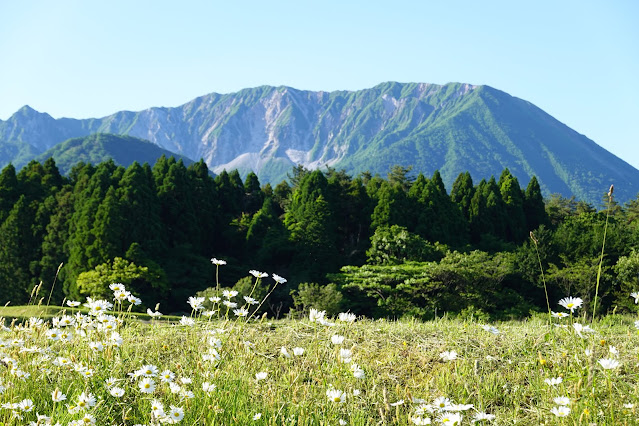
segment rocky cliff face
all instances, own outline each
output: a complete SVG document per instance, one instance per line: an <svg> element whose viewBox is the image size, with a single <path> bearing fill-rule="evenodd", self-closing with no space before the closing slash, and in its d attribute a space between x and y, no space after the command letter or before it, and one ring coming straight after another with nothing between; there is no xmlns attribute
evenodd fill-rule
<svg viewBox="0 0 639 426"><path fill-rule="evenodd" d="M458 173L468 170L475 180L498 174L507 166L524 186L533 174L538 177L546 194L557 192L598 204L611 182L625 198L633 198L639 190L639 171L630 166L529 103L489 87L455 83L446 85L385 83L362 91L311 92L284 87L259 87L225 95L208 94L176 108L152 108L138 112L119 112L107 117L85 120L55 119L26 107L4 122L0 122L0 143L28 144L37 152L42 152L67 139L99 132L129 135L149 140L163 148L196 160L203 158L212 171L239 169L242 174L254 170L262 181L280 182L293 165L302 164L308 168L329 166L355 173L367 170L385 175L392 164L413 165L415 171L430 174L438 168L448 188Z"/></svg>

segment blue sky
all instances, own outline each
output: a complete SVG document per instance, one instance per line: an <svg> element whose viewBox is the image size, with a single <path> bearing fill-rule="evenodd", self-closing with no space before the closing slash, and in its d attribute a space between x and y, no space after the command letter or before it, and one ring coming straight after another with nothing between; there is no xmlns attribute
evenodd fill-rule
<svg viewBox="0 0 639 426"><path fill-rule="evenodd" d="M0 2L0 119L5 120L25 104L56 117L101 117L120 110L139 110L154 106L176 106L209 92L227 93L261 85L286 85L305 90L353 90L371 87L383 81L486 84L531 102L639 169L639 2L631 0L607 1L574 0L498 1L374 1L170 1L33 1Z"/></svg>

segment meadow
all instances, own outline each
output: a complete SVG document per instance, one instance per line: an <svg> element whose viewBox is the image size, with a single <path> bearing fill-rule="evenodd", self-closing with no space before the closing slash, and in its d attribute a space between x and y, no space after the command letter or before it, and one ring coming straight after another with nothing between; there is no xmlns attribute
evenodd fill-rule
<svg viewBox="0 0 639 426"><path fill-rule="evenodd" d="M552 314L536 314L522 321L487 323L471 317L464 319L443 317L429 322L372 320L341 312L335 319L313 308L305 317L276 320L253 316L261 302L248 296L241 300L235 291L217 288L219 296L190 298L183 303L192 314L171 318L149 308L146 315L132 314L132 308L141 301L114 282L112 300L66 301L64 308L34 303L29 306L3 308L0 335L0 422L4 425L147 425L170 424L201 425L263 425L519 424L523 425L586 424L607 425L636 424L638 367L637 324L632 316L612 314L592 321L580 313L581 299L566 298L554 304ZM250 270L257 282L269 280L271 288L287 285L284 278Z"/></svg>

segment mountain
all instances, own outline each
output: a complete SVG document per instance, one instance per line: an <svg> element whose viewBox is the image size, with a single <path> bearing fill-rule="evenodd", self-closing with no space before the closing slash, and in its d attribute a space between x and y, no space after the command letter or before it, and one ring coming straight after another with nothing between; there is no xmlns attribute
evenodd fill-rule
<svg viewBox="0 0 639 426"><path fill-rule="evenodd" d="M329 166L355 174L365 170L385 176L392 165L413 165L413 170L428 175L439 168L448 190L459 173L469 171L475 182L500 173L507 166L524 187L533 175L537 175L545 195L559 193L599 205L610 184L614 182L617 199L622 202L635 197L639 191L639 171L530 103L488 86L451 83L444 85L388 82L358 91L313 92L284 87L262 86L224 95L212 93L173 108L152 108L137 112L122 111L103 118L82 120L57 119L25 107L0 124L0 163L8 158L7 152L18 152L24 157L30 152L41 152L68 138L98 133L124 134L149 140L163 148L195 160L202 158L214 172L238 168L243 175L251 170L256 172L263 183L281 181L295 164L304 164L308 169Z"/></svg>
<svg viewBox="0 0 639 426"><path fill-rule="evenodd" d="M182 159L187 166L194 161L166 150L148 141L129 136L106 134L99 133L83 137L73 138L56 145L45 152L35 157L37 161L44 162L48 157L53 157L62 174L68 174L72 167L79 162L97 164L112 159L118 165L127 167L135 161L152 165L163 155L167 157L173 156L178 160ZM24 165L17 163L17 167Z"/></svg>

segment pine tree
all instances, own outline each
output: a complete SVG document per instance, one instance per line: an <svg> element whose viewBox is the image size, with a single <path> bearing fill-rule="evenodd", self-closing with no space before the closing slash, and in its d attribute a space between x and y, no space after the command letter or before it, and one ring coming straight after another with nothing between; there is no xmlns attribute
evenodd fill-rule
<svg viewBox="0 0 639 426"><path fill-rule="evenodd" d="M32 259L32 253L34 246L32 238L31 229L33 218L25 196L21 195L0 227L0 303L4 304L9 301L14 305L19 305L27 302L31 291L30 282L29 264Z"/></svg>
<svg viewBox="0 0 639 426"><path fill-rule="evenodd" d="M89 257L88 248L93 247L96 235L92 232L97 211L109 187L117 185L119 179L114 182L114 175L117 168L111 160L100 164L94 169L90 166L83 166L74 178L75 182L74 189L74 211L69 224L69 238L66 245L69 255L68 262L64 269L63 277L65 284L65 294L71 297L79 297L75 286L75 280L80 273L93 268L97 265L98 257Z"/></svg>
<svg viewBox="0 0 639 426"><path fill-rule="evenodd" d="M499 187L493 175L491 177L484 188L484 195L486 202L486 214L487 218L490 223L490 229L493 231L488 233L499 239L503 240L506 236L505 225L506 221L505 214L505 208Z"/></svg>
<svg viewBox="0 0 639 426"><path fill-rule="evenodd" d="M295 245L296 255L294 263L296 271L311 280L311 275L316 275L312 279L321 280L325 272L330 270L338 264L337 239L337 227L333 213L326 197L328 193L328 182L322 171L316 170L305 175L300 182L297 190L293 193L291 205L285 216L285 224L290 234L290 240Z"/></svg>
<svg viewBox="0 0 639 426"><path fill-rule="evenodd" d="M292 196L292 190L288 183L285 180L276 185L273 191L273 200L277 206L278 216L283 214L288 208L290 204Z"/></svg>
<svg viewBox="0 0 639 426"><path fill-rule="evenodd" d="M221 214L220 216L223 224L228 224L232 219L240 216L243 207L244 187L241 181L237 181L238 174L229 174L224 170L216 176L215 181L220 202L221 210Z"/></svg>
<svg viewBox="0 0 639 426"><path fill-rule="evenodd" d="M162 228L160 220L160 206L156 191L152 172L148 164L141 166L135 161L126 170L120 181L117 196L122 219L119 225L121 229L121 247L125 249L135 243L139 243L144 251L155 256L159 255L163 250L161 235Z"/></svg>
<svg viewBox="0 0 639 426"><path fill-rule="evenodd" d="M290 173L287 174L288 179L289 177L290 185L292 190L296 190L303 179L310 171L301 164L297 164L299 165L294 166Z"/></svg>
<svg viewBox="0 0 639 426"><path fill-rule="evenodd" d="M374 205L368 194L361 178L356 178L350 183L346 197L345 206L346 225L340 233L347 241L344 245L344 253L348 264L359 264L365 262L365 252L369 245L369 239L371 234L370 227L371 215L374 209Z"/></svg>
<svg viewBox="0 0 639 426"><path fill-rule="evenodd" d="M296 258L294 260L294 268L301 280L307 280L322 281L326 272L334 270L339 263L336 242L337 237L335 223L328 204L323 195L319 195L315 200L307 203L302 207L298 222L289 227L291 239L298 249Z"/></svg>
<svg viewBox="0 0 639 426"><path fill-rule="evenodd" d="M262 206L264 198L257 175L251 171L247 176L244 183L244 194L243 211L251 215L255 214Z"/></svg>
<svg viewBox="0 0 639 426"><path fill-rule="evenodd" d="M40 163L34 160L32 160L24 167L20 171L17 176L19 186L19 190L22 195L25 195L27 202L39 201L45 198L46 194L45 190L42 184L43 177L45 173L44 169Z"/></svg>
<svg viewBox="0 0 639 426"><path fill-rule="evenodd" d="M413 166L404 167L399 165L393 165L388 175L388 182L393 186L397 185L407 193L414 179L414 178L409 175L413 167Z"/></svg>
<svg viewBox="0 0 639 426"><path fill-rule="evenodd" d="M111 186L97 208L93 225L91 232L93 236L91 245L87 247L86 251L87 255L87 267L92 268L98 265L112 260L116 257L123 257L125 249L123 245L124 230L123 223L124 222L121 207L115 188Z"/></svg>
<svg viewBox="0 0 639 426"><path fill-rule="evenodd" d="M482 179L475 189L474 194L471 200L469 211L469 223L471 243L478 244L481 240L481 235L488 233L493 233L492 222L488 216L487 207L487 201L486 196L488 184L485 179Z"/></svg>
<svg viewBox="0 0 639 426"><path fill-rule="evenodd" d="M271 198L266 198L261 209L253 216L246 235L247 245L249 252L254 252L259 249L264 240L267 233L270 228L280 223L275 213L274 204Z"/></svg>
<svg viewBox="0 0 639 426"><path fill-rule="evenodd" d="M467 221L470 221L470 207L471 201L475 192L471 176L469 172L460 173L453 184L450 195L451 201L458 205Z"/></svg>
<svg viewBox="0 0 639 426"><path fill-rule="evenodd" d="M188 171L189 180L196 206L194 213L195 219L199 232L199 236L198 240L194 242L195 251L203 256L210 257L214 253L219 252L220 248L219 242L215 235L225 232L228 223L220 223L220 202L216 184L203 160L189 166Z"/></svg>
<svg viewBox="0 0 639 426"><path fill-rule="evenodd" d="M170 165L163 180L157 187L157 192L160 208L160 215L164 230L163 234L166 239L167 247L169 249L183 244L192 245L193 241L198 241L200 234L197 228L193 192L186 168L181 160L177 162L172 162L169 160Z"/></svg>
<svg viewBox="0 0 639 426"><path fill-rule="evenodd" d="M411 229L413 225L410 220L411 216L409 207L410 203L407 195L400 185L392 185L385 181L377 192L377 202L371 217L371 232L381 226L385 226L389 227L393 225L397 225Z"/></svg>
<svg viewBox="0 0 639 426"><path fill-rule="evenodd" d="M18 200L20 192L18 186L18 182L14 165L10 164L4 168L0 174L0 224L2 224L8 215L16 201Z"/></svg>
<svg viewBox="0 0 639 426"><path fill-rule="evenodd" d="M285 220L286 226L290 228L291 225L299 221L300 217L304 215L305 208L307 203L314 202L319 196L323 196L325 200L328 192L328 182L324 174L320 170L316 170L305 175L299 183L297 188L292 195L292 200L288 210L287 209Z"/></svg>
<svg viewBox="0 0 639 426"><path fill-rule="evenodd" d="M534 175L529 182L525 192L523 207L526 220L527 229L530 231L537 229L541 225L547 225L549 221L539 183L536 177Z"/></svg>
<svg viewBox="0 0 639 426"><path fill-rule="evenodd" d="M507 168L503 170L498 183L500 190L501 196L505 210L504 236L507 241L516 242L522 242L527 236L526 218L524 212L524 196L518 182L517 178L513 176Z"/></svg>
<svg viewBox="0 0 639 426"><path fill-rule="evenodd" d="M624 213L623 218L626 223L635 225L639 224L639 195L634 199L630 200L625 204L624 209Z"/></svg>
<svg viewBox="0 0 639 426"><path fill-rule="evenodd" d="M428 179L420 172L408 191L407 214L407 230L424 236L426 227L426 224L422 222L424 211L427 207L427 201L424 197L427 195L426 188L428 184Z"/></svg>
<svg viewBox="0 0 639 426"><path fill-rule="evenodd" d="M445 189L440 173L436 170L431 178L426 183L423 189L420 198L420 205L419 224L415 231L427 240L433 242L439 242L456 245L464 244L468 238L467 223L458 206L452 202Z"/></svg>
<svg viewBox="0 0 639 426"><path fill-rule="evenodd" d="M42 178L42 184L46 190L49 195L53 195L58 192L67 181L60 173L58 168L53 157L49 157L43 164L44 174Z"/></svg>
<svg viewBox="0 0 639 426"><path fill-rule="evenodd" d="M43 294L49 294L52 290L51 299L51 304L61 304L64 297L63 289L65 288L64 272L64 266L58 275L58 270L63 263L67 262L68 254L68 248L65 244L69 237L69 221L73 214L73 191L70 186L66 185L55 194L55 206L54 206L42 240L41 251L41 256L38 269L37 280L43 282Z"/></svg>
<svg viewBox="0 0 639 426"><path fill-rule="evenodd" d="M168 160L163 154L155 163L152 168L155 187L157 188L161 186L168 172L170 165L176 162L174 157L170 157Z"/></svg>
<svg viewBox="0 0 639 426"><path fill-rule="evenodd" d="M327 174L328 180L328 191L327 200L336 223L338 239L337 244L337 249L343 261L348 264L364 262L365 251L368 245L370 216L372 212L373 206L360 179L353 180L345 171L337 171L330 169Z"/></svg>

